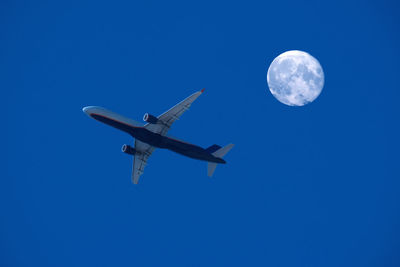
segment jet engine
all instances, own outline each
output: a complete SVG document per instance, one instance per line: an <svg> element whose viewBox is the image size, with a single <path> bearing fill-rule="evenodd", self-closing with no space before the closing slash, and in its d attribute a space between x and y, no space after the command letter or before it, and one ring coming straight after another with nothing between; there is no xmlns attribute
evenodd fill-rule
<svg viewBox="0 0 400 267"><path fill-rule="evenodd" d="M122 151L123 152L127 154L134 155L135 155L136 151L134 148L126 144L124 144L121 149Z"/></svg>
<svg viewBox="0 0 400 267"><path fill-rule="evenodd" d="M158 119L158 118L148 113L145 113L143 117L143 120L146 122L153 124L157 124L159 120Z"/></svg>

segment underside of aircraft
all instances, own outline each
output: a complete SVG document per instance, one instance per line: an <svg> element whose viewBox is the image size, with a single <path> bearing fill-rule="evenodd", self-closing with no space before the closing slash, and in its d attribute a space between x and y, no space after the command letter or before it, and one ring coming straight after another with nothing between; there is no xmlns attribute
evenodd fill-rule
<svg viewBox="0 0 400 267"><path fill-rule="evenodd" d="M233 147L233 143L223 147L217 145L213 145L205 149L199 146L192 144L167 136L167 133L172 125L191 105L204 91L204 89L191 95L164 113L157 117L145 112L143 119L146 123L144 126L137 122L101 107L93 106L84 107L82 111L92 118L106 124L125 132L135 138L134 148L126 144L122 146L122 152L129 154L133 156L132 180L133 184L138 184L140 176L143 174L145 166L149 157L156 148L161 148L168 149L177 153L196 159L208 162L208 176L212 176L217 165L227 163L223 158Z"/></svg>

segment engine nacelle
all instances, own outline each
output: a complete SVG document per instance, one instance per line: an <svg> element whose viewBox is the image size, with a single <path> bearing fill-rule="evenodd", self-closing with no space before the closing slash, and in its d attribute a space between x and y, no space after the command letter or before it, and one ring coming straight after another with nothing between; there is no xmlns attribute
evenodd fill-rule
<svg viewBox="0 0 400 267"><path fill-rule="evenodd" d="M159 120L158 119L158 118L148 113L145 113L143 117L143 120L146 122L153 124L157 124Z"/></svg>
<svg viewBox="0 0 400 267"><path fill-rule="evenodd" d="M121 149L122 151L123 152L127 154L134 155L135 155L136 151L134 148L126 144L124 144Z"/></svg>

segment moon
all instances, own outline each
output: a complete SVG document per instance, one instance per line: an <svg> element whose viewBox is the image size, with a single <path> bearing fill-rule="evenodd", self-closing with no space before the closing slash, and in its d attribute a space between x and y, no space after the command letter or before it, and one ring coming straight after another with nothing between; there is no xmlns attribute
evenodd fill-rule
<svg viewBox="0 0 400 267"><path fill-rule="evenodd" d="M324 73L320 64L317 59L305 52L297 50L293 50L282 53L274 59L269 67L267 75L267 80L270 91L277 100L284 104L291 106L302 106L312 102L320 95L324 85Z"/></svg>

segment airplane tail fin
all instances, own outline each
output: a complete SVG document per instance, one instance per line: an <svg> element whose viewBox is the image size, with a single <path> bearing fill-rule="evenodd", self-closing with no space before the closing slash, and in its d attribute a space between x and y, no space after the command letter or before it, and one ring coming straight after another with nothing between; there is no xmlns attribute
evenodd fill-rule
<svg viewBox="0 0 400 267"><path fill-rule="evenodd" d="M214 153L215 152L221 148L221 146L215 144L211 146L206 149L206 151L210 153Z"/></svg>
<svg viewBox="0 0 400 267"><path fill-rule="evenodd" d="M227 146L220 148L219 148L214 152L211 154L214 155L216 157L222 158L224 156L233 148L234 144L228 144ZM211 177L216 169L217 163L212 162L208 162L208 176Z"/></svg>

